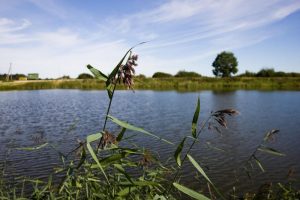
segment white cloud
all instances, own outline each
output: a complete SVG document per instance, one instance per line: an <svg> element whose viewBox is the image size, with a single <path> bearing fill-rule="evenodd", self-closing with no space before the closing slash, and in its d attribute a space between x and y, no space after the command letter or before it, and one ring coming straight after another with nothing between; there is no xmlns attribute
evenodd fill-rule
<svg viewBox="0 0 300 200"><path fill-rule="evenodd" d="M31 23L29 20L25 19L20 20L20 22L17 22L13 20L5 18L0 18L0 33L9 33L19 31L25 29L32 24Z"/></svg>
<svg viewBox="0 0 300 200"><path fill-rule="evenodd" d="M98 23L98 28L87 24L82 24L83 31L79 29L74 30L65 20L68 13L53 0L49 0L41 2L37 0L28 0L34 5L46 12L64 19L62 25L58 28L41 30L26 19L15 20L7 18L0 18L0 67L5 66L13 60L16 69L23 73L35 71L40 72L42 76L51 76L56 77L65 74L75 76L83 71L86 64L101 65L106 74L115 65L124 52L132 45L141 41L152 40L151 42L138 48L142 58L140 63L143 67L137 69L137 73L145 73L149 75L156 71L166 71L175 72L184 67L197 65L200 61L225 49L233 50L256 44L278 33L274 31L262 31L269 25L281 20L300 9L300 0L272 0L266 1L254 0L250 1L234 0L223 1L209 0L170 0L155 8L149 10L145 9L140 12L103 18ZM1 67L0 72L4 72Z"/></svg>

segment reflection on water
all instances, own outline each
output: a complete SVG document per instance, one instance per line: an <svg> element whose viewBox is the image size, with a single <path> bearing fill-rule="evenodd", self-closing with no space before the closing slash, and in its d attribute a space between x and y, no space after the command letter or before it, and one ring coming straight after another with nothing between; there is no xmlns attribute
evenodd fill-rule
<svg viewBox="0 0 300 200"><path fill-rule="evenodd" d="M117 91L112 107L111 115L141 127L160 136L177 143L186 135L190 134L191 123L197 99L200 95L201 107L200 119L204 120L211 111L227 108L236 108L241 114L237 117L229 119L228 128L222 131L222 136L215 132L205 131L192 153L197 160L205 166L208 174L218 187L228 191L234 185L238 185L241 190L248 189L256 189L258 185L267 181L286 182L289 169L293 169L295 178L299 178L300 166L298 155L300 148L300 138L299 134L300 126L300 92L294 92L274 91L270 92L254 91L238 91L220 92L208 91L180 93L173 91L137 91L133 93L129 91ZM47 141L54 145L56 149L65 153L71 150L77 143L77 139L83 140L89 134L94 133L101 129L108 100L105 91L54 90L44 90L40 91L16 91L0 93L0 160L3 161L8 148L24 146L32 146ZM60 162L57 153L48 147L38 151L26 152L13 149L8 158L8 173L10 177L16 177L22 175L33 177L47 177L52 170ZM272 157L262 153L257 154L268 171L262 174L258 169L254 175L254 181L249 181L244 173L238 170L261 141L265 133L272 129L280 129L280 134L271 145L288 155L284 157ZM174 148L146 136L138 134L134 141L160 154L163 161L173 156ZM183 180L192 186L198 185L193 167L187 164L182 173ZM108 127L112 132L119 129L109 122ZM224 150L220 151L208 147L205 142ZM235 179L236 175L240 179L238 183Z"/></svg>

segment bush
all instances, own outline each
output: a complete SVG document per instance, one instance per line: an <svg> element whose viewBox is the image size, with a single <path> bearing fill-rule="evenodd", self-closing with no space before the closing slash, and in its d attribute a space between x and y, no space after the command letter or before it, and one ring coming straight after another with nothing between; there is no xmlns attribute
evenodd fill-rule
<svg viewBox="0 0 300 200"><path fill-rule="evenodd" d="M257 75L255 76L260 77L274 77L275 76L275 72L273 68L267 69L269 68L266 68L261 70L257 73Z"/></svg>
<svg viewBox="0 0 300 200"><path fill-rule="evenodd" d="M184 71L180 71L174 76L177 77L201 77L201 75L195 72L190 71L192 72Z"/></svg>
<svg viewBox="0 0 300 200"><path fill-rule="evenodd" d="M167 73L161 72L157 72L153 74L152 78L163 78L174 77L172 75Z"/></svg>
<svg viewBox="0 0 300 200"><path fill-rule="evenodd" d="M76 78L79 79L92 79L95 78L91 75L86 73L82 73Z"/></svg>

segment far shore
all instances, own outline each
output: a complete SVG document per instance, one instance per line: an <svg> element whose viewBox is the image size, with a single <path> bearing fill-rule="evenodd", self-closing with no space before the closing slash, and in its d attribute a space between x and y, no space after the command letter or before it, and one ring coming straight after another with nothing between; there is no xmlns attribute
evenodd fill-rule
<svg viewBox="0 0 300 200"><path fill-rule="evenodd" d="M300 77L274 77L270 78L264 77L260 78L246 77L218 78L207 77L193 78L176 78L172 77L170 78L136 78L135 81L134 89L139 90L177 90L184 91L207 90L300 90ZM105 89L105 84L103 81L95 79L63 79L61 80L30 80L24 81L0 82L0 91L19 90L29 90L52 89L68 89L97 90L101 90ZM127 89L121 86L117 89Z"/></svg>

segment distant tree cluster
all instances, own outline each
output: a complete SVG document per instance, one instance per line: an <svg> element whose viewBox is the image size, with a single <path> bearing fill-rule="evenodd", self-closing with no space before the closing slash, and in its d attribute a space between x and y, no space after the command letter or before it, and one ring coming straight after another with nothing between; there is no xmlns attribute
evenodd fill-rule
<svg viewBox="0 0 300 200"><path fill-rule="evenodd" d="M57 78L58 80L65 79L70 79L72 78L68 75L64 75L64 76Z"/></svg>
<svg viewBox="0 0 300 200"><path fill-rule="evenodd" d="M11 79L9 80L13 79L11 80L19 80L20 77L26 77L26 75L22 74L11 74L10 77ZM2 81L6 80L7 74L0 74L0 80L4 80Z"/></svg>
<svg viewBox="0 0 300 200"><path fill-rule="evenodd" d="M91 75L87 73L82 73L78 75L77 79L92 79L95 78Z"/></svg>
<svg viewBox="0 0 300 200"><path fill-rule="evenodd" d="M195 72L189 71L191 72L187 71L180 71L174 76L177 77L201 77L201 75Z"/></svg>
<svg viewBox="0 0 300 200"><path fill-rule="evenodd" d="M244 73L239 75L239 77L300 77L300 73L290 72L275 71L273 68L264 68L262 69L256 73L255 72L251 72L246 70L246 72Z"/></svg>
<svg viewBox="0 0 300 200"><path fill-rule="evenodd" d="M155 72L152 77L153 78L167 78L172 77L174 76L168 73L160 72Z"/></svg>
<svg viewBox="0 0 300 200"><path fill-rule="evenodd" d="M176 75L173 76L172 74L161 72L155 72L152 77L153 78L163 78L176 77L180 78L178 77L201 77L201 75L195 72L190 71L186 71L182 70L180 72L179 70L176 74Z"/></svg>

